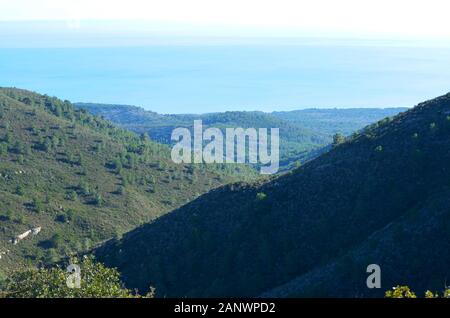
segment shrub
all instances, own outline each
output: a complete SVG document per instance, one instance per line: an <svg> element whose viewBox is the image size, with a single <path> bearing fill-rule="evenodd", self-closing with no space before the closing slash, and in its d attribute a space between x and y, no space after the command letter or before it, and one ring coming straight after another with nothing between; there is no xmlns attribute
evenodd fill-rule
<svg viewBox="0 0 450 318"><path fill-rule="evenodd" d="M67 199L71 201L76 201L78 197L78 196L76 192L77 191L72 191L74 190L70 191L69 191L66 196Z"/></svg>
<svg viewBox="0 0 450 318"><path fill-rule="evenodd" d="M264 193L260 192L261 193L257 193L256 197L257 201L262 201L266 199L267 197L268 196Z"/></svg>
<svg viewBox="0 0 450 318"><path fill-rule="evenodd" d="M345 136L339 133L338 133L333 136L333 147L337 147L338 145L343 144L346 140Z"/></svg>
<svg viewBox="0 0 450 318"><path fill-rule="evenodd" d="M397 286L392 288L392 290L386 291L385 296L387 298L417 298L416 294L407 286ZM428 290L424 293L424 298L450 298L450 289L446 288L442 293L440 297L439 293L434 293Z"/></svg>
<svg viewBox="0 0 450 318"><path fill-rule="evenodd" d="M52 237L49 241L50 246L53 248L58 248L62 246L63 240L60 234L57 233L52 236Z"/></svg>
<svg viewBox="0 0 450 318"><path fill-rule="evenodd" d="M37 198L34 198L32 204L34 208L34 210L36 213L40 213L44 210L43 205Z"/></svg>
<svg viewBox="0 0 450 318"><path fill-rule="evenodd" d="M393 287L392 290L386 291L385 296L387 298L416 298L416 296L414 292L410 290L411 289L407 286L395 286L397 287Z"/></svg>
<svg viewBox="0 0 450 318"><path fill-rule="evenodd" d="M94 198L93 203L94 204L98 206L99 206L103 205L104 201L102 196L99 194L95 194Z"/></svg>
<svg viewBox="0 0 450 318"><path fill-rule="evenodd" d="M22 196L26 193L25 192L24 188L20 185L19 185L16 187L15 194Z"/></svg>
<svg viewBox="0 0 450 318"><path fill-rule="evenodd" d="M66 223L68 222L68 218L67 218L66 214L60 214L58 215L57 215L55 219L57 222Z"/></svg>
<svg viewBox="0 0 450 318"><path fill-rule="evenodd" d="M129 290L125 288L120 280L120 275L116 269L111 269L106 267L102 264L94 261L93 257L86 257L80 262L76 259L71 260L71 264L79 264L80 270L80 288L70 288L67 283L69 278L70 273L64 269L59 267L35 269L28 269L17 271L8 278L4 284L4 297L31 298L137 298L141 297L152 298L154 295L154 288L145 296L135 295Z"/></svg>

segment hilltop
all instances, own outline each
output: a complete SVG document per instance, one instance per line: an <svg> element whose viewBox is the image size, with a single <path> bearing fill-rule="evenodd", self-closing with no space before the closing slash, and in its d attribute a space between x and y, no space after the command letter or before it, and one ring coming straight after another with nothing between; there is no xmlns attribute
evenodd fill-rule
<svg viewBox="0 0 450 318"><path fill-rule="evenodd" d="M171 161L169 147L154 142L145 135L139 135L117 127L113 123L76 108L69 102L52 97L14 88L0 88L0 273L10 269L32 265L43 265L52 263L69 254L88 250L106 240L120 237L123 233L152 220L212 189L225 183L255 177L248 167L236 166L175 165ZM22 239L17 239L18 234L25 234ZM36 229L32 234L29 229Z"/></svg>
<svg viewBox="0 0 450 318"><path fill-rule="evenodd" d="M450 94L421 104L393 118L388 118L371 125L339 144L330 151L294 170L273 180L229 185L217 188L174 211L125 235L121 240L108 242L96 251L96 255L110 266L118 267L128 288L144 289L150 285L155 286L159 297L275 296L338 297L382 296L386 289L399 284L406 284L417 290L438 290L443 288L450 271L450 237L449 233L450 193ZM373 263L382 266L382 289L366 289L366 266Z"/></svg>

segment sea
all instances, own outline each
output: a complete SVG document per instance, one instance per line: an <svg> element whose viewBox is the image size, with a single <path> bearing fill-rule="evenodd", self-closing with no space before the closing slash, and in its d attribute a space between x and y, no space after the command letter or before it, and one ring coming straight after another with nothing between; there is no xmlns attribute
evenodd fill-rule
<svg viewBox="0 0 450 318"><path fill-rule="evenodd" d="M165 45L93 47L39 48L0 48L0 86L24 88L76 102L90 102L135 105L161 113L200 113L239 110L281 111L308 108L408 107L450 91L450 47L433 47L357 45L270 45L241 43L237 45Z"/></svg>

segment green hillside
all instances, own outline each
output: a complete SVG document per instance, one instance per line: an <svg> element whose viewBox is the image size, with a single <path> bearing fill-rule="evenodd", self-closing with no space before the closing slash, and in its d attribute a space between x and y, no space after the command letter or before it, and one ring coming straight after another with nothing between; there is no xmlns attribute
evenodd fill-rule
<svg viewBox="0 0 450 318"><path fill-rule="evenodd" d="M269 182L239 183L218 188L174 211L125 235L122 240L109 242L95 251L100 260L119 269L128 287L143 289L150 285L155 286L159 297L183 296L192 297L239 296L333 296L342 297L383 296L385 290L395 285L407 284L415 290L438 290L444 287L446 278L450 273L450 237L449 233L450 207L450 94L419 105L391 119L386 119L370 126L316 159L293 171ZM382 267L383 288L372 290L366 287L366 266L373 263Z"/></svg>
<svg viewBox="0 0 450 318"><path fill-rule="evenodd" d="M139 225L148 222L189 201L209 190L227 182L255 177L255 173L245 166L232 166L176 165L171 162L169 148L117 127L110 122L91 115L84 110L75 109L70 102L20 89L0 88L0 275L10 269L31 264L44 264L56 261L62 256L89 249L103 241L121 235ZM19 235L39 226L42 230L36 235L30 234L16 245L10 241Z"/></svg>
<svg viewBox="0 0 450 318"><path fill-rule="evenodd" d="M180 127L192 128L194 120L201 119L205 128L210 127L217 127L223 131L227 128L239 127L246 128L280 128L280 165L282 170L294 165L297 161L304 162L313 157L315 152L322 148L331 142L332 136L315 131L311 129L305 129L300 125L294 124L267 113L261 112L235 112L213 113L198 115L191 114L165 115L155 113L150 111L146 111L141 108L133 106L115 105L91 104L79 104L75 106L85 109L94 114L100 115L116 123L126 129L140 133L147 132L153 140L166 144L172 144L170 139L173 129Z"/></svg>
<svg viewBox="0 0 450 318"><path fill-rule="evenodd" d="M217 127L223 130L228 127L280 128L280 164L283 170L295 167L297 161L305 162L321 154L326 150L325 146L331 143L334 134L339 133L349 135L371 123L375 122L384 118L396 115L407 109L403 108L375 109L309 109L293 111L267 113L255 111L251 112L242 112L236 111L232 112L201 114L202 115L189 114L163 115L134 106L84 103L77 103L76 106L102 116L116 123L126 129L140 133L147 132L153 140L166 144L171 144L170 136L175 127L186 127L192 129L193 121L201 118L205 127Z"/></svg>

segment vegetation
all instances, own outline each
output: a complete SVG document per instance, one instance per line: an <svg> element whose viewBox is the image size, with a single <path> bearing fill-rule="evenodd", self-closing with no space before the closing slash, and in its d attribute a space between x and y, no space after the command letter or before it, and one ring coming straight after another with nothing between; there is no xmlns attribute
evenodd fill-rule
<svg viewBox="0 0 450 318"><path fill-rule="evenodd" d="M328 135L332 136L337 133L347 136L361 129L366 126L384 119L392 117L407 110L407 108L387 108L383 109L375 108L350 108L346 109L309 109L281 112L276 112L272 113L279 118L296 124L315 131L319 131Z"/></svg>
<svg viewBox="0 0 450 318"><path fill-rule="evenodd" d="M441 277L449 277L450 249L450 168L450 123L447 118L450 111L450 94L421 104L407 112L379 122L347 138L346 142L315 159L286 174L265 182L240 183L217 188L176 210L123 236L121 240L108 242L94 252L107 266L118 267L128 288L144 289L149 285L155 286L160 294L165 296L208 297L234 296L302 297L382 297L385 293L380 289L367 289L367 264L378 264L382 269L383 284L393 285L401 279L407 281L417 290L437 290L445 283ZM435 123L434 129L430 129L430 123ZM411 138L416 133L419 138Z"/></svg>
<svg viewBox="0 0 450 318"><path fill-rule="evenodd" d="M138 298L143 297L125 288L120 280L120 274L114 269L107 268L103 264L95 262L92 257L84 257L80 263L77 259L72 259L70 264L78 264L80 271L80 284L78 289L74 281L70 281L70 275L72 274L60 267L44 268L38 269L32 268L16 271L2 283L3 287L0 291L0 297L13 298ZM151 298L154 296L154 290L150 288L150 292L144 297ZM68 284L68 280L74 285Z"/></svg>
<svg viewBox="0 0 450 318"><path fill-rule="evenodd" d="M267 113L259 112L234 112L214 113L198 115L187 114L173 115L162 115L133 106L78 103L76 106L107 118L125 128L140 133L148 133L153 140L166 144L171 144L170 136L173 129L177 127L184 127L192 129L193 121L197 119L201 119L205 128L210 127L215 127L223 129L231 127L280 128L280 158L282 170L296 168L296 162L304 162L309 161L323 152L322 148L332 142L334 133L350 134L370 123L385 117L394 115L405 109L380 109L324 110L303 110L299 111Z"/></svg>
<svg viewBox="0 0 450 318"><path fill-rule="evenodd" d="M284 151L292 148L295 155L283 155L297 167L288 173L269 179L256 179L253 171L244 166L177 165L172 163L168 146L156 143L148 124L148 117L155 117L160 136L166 136L168 127L193 121L193 115L161 115L145 112L136 134L117 127L109 121L73 107L70 102L22 90L2 88L0 92L0 238L0 284L3 297L141 297L130 291L136 289L153 297L153 285L161 296L203 297L242 296L294 297L298 296L357 297L371 296L412 297L416 295L408 287L400 286L384 295L381 289L368 289L365 284L367 264L380 264L384 284L393 285L400 280L410 281L413 290L439 290L444 283L441 278L449 276L450 250L450 170L447 165L450 160L450 94L427 102L395 117L383 119L350 136L344 131L334 131L326 137L330 143L334 133L334 147L317 158L302 164L300 144L322 144L316 134L308 135L292 114L290 122L280 114L246 113L237 112L202 115L205 125L228 126L284 125ZM101 264L88 257L79 262L82 275L81 288L68 288L65 267L56 266L61 260L92 252ZM436 292L426 292L425 297L438 297Z"/></svg>
<svg viewBox="0 0 450 318"><path fill-rule="evenodd" d="M412 291L410 289L408 286L395 286L397 287L393 287L392 290L386 291L385 296L387 298L417 298L416 294ZM428 293L427 291L426 295Z"/></svg>
<svg viewBox="0 0 450 318"><path fill-rule="evenodd" d="M333 136L333 147L339 146L339 145L344 143L345 141L345 136L339 133L338 133Z"/></svg>
<svg viewBox="0 0 450 318"><path fill-rule="evenodd" d="M152 220L182 205L209 190L225 183L256 177L256 173L245 166L235 166L175 165L170 158L170 148L117 127L110 122L73 107L70 102L20 89L0 88L0 219L1 223L0 240L0 252L11 251L0 259L0 267L5 275L12 269L45 265L76 253L86 251L112 237L118 232L123 233ZM11 243L16 236L36 227L42 227L37 235L30 235L15 245Z"/></svg>
<svg viewBox="0 0 450 318"><path fill-rule="evenodd" d="M387 298L417 298L416 293L411 290L408 286L398 286L394 287L390 290L386 291L385 296ZM450 289L446 288L443 292L439 293L428 290L424 293L424 298L450 298Z"/></svg>

